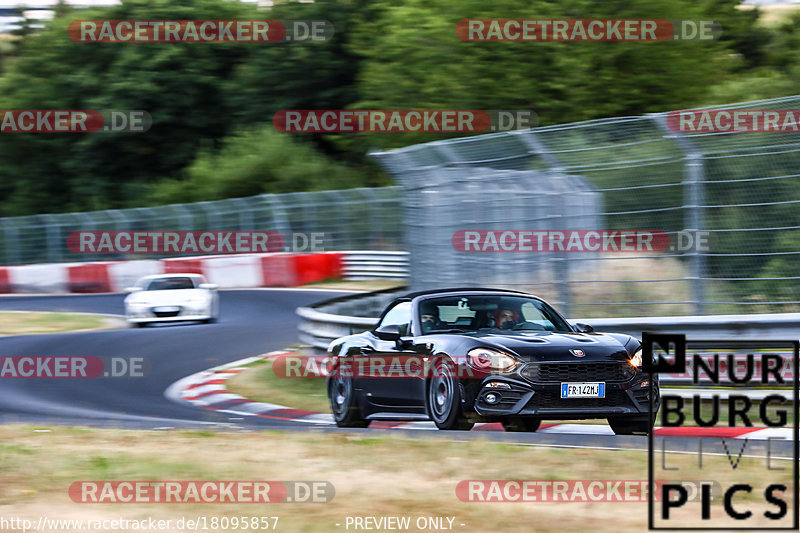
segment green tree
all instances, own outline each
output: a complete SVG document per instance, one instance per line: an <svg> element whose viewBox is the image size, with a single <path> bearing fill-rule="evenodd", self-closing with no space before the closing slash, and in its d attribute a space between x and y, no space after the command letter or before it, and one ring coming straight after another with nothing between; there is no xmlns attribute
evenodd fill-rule
<svg viewBox="0 0 800 533"><path fill-rule="evenodd" d="M619 42L462 42L455 34L456 22L467 18L640 18L643 13L665 19L707 19L703 6L689 0L647 0L603 2L588 0L547 1L505 0L490 3L479 0L409 0L383 9L379 20L362 27L354 50L367 58L361 74L359 108L391 108L532 109L538 113L541 125L619 115L629 115L691 106L702 98L720 75L733 66L727 44L715 41ZM431 134L385 136L372 135L360 140L375 146L388 143L394 146L435 139ZM378 28L382 33L380 40L373 37Z"/></svg>
<svg viewBox="0 0 800 533"><path fill-rule="evenodd" d="M152 128L145 134L99 133L88 135L3 135L0 139L0 198L0 216L120 207L139 203L151 184L165 177L180 180L200 150L207 154L220 147L224 138L239 127L270 122L274 112L285 107L343 107L356 100L355 77L360 62L346 46L347 22L366 1L324 0L315 3L283 2L271 10L257 10L255 6L222 0L130 0L102 10L69 12L55 19L44 29L20 40L19 56L0 80L0 109L145 109L153 119ZM333 21L338 33L331 41L254 44L152 44L78 43L70 40L66 29L71 19L320 19Z"/></svg>
<svg viewBox="0 0 800 533"><path fill-rule="evenodd" d="M336 162L320 153L310 144L294 139L288 134L275 132L269 125L242 131L227 138L221 150L204 150L191 166L187 168L183 179L167 179L152 185L147 196L149 203L156 204L212 200L224 198L250 196L263 193L280 193L348 188L367 184L382 185L386 183L370 183L368 177L361 172L345 164Z"/></svg>

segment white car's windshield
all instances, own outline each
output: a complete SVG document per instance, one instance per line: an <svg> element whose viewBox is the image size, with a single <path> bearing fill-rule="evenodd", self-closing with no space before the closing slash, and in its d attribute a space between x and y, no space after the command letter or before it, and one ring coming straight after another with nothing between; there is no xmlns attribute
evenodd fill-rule
<svg viewBox="0 0 800 533"><path fill-rule="evenodd" d="M190 289L194 289L195 287L192 279L188 277L175 277L173 278L164 278L151 280L146 289L147 291L168 290Z"/></svg>
<svg viewBox="0 0 800 533"><path fill-rule="evenodd" d="M469 331L481 331L502 330L506 333L539 331L560 332L572 332L571 327L549 306L540 300L517 296L483 295L462 295L424 299L419 305L419 318L423 334L454 330Z"/></svg>

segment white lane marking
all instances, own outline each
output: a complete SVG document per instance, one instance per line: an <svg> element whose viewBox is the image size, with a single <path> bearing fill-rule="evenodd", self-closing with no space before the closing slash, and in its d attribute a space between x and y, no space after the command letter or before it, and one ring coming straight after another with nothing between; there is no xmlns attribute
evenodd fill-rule
<svg viewBox="0 0 800 533"><path fill-rule="evenodd" d="M604 435L614 435L613 431L608 425L590 424L568 424L558 424L554 426L540 429L536 432L541 433L579 434Z"/></svg>

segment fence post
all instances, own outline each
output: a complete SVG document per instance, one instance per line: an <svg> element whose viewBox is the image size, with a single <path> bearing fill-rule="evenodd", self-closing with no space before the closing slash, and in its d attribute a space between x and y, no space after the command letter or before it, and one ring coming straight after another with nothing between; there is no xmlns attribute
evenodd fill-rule
<svg viewBox="0 0 800 533"><path fill-rule="evenodd" d="M21 248L20 247L18 229L11 218L0 219L0 222L3 227L3 231L5 235L5 245L6 257L5 264L12 265L21 263L21 260L19 252Z"/></svg>
<svg viewBox="0 0 800 533"><path fill-rule="evenodd" d="M60 228L57 230L53 221L54 219L54 215L46 214L41 216L45 223L46 243L46 255L47 261L51 263L58 262L61 260L60 253L58 258L55 256L59 243L58 244Z"/></svg>
<svg viewBox="0 0 800 533"><path fill-rule="evenodd" d="M544 144L531 129L514 132L525 144L533 154L540 156L548 166L549 173L553 179L563 180L564 164L558 157L548 150ZM565 316L571 316L571 305L572 299L570 290L568 256L566 252L556 252L553 258L555 262L554 267L555 280L562 311ZM573 229L565 227L564 220L568 216L565 210L568 204L563 189L559 195L558 208L558 225L562 230Z"/></svg>
<svg viewBox="0 0 800 533"><path fill-rule="evenodd" d="M669 137L674 138L679 148L684 152L685 168L684 190L685 226L685 231L694 232L694 236L704 228L704 188L705 172L703 152L685 135L668 127L666 114L660 113L649 115L655 122ZM698 247L694 238L694 249L689 251L691 269L692 291L694 299L694 315L705 315L705 288L706 258Z"/></svg>

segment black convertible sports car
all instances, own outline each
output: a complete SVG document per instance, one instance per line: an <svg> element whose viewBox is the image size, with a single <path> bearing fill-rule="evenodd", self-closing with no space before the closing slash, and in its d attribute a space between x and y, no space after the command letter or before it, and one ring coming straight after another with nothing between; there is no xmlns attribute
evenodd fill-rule
<svg viewBox="0 0 800 533"><path fill-rule="evenodd" d="M371 420L432 420L439 429L468 430L477 422L501 421L507 431L536 431L543 419L573 419L606 418L616 434L649 433L654 418L649 417L648 376L642 372L641 343L629 335L596 333L589 325L572 325L543 300L520 292L490 289L448 289L413 293L393 301L383 313L375 330L333 340L328 351L333 363L327 386L331 408L337 424L344 427L366 427ZM658 383L654 383L654 412L659 408Z"/></svg>

